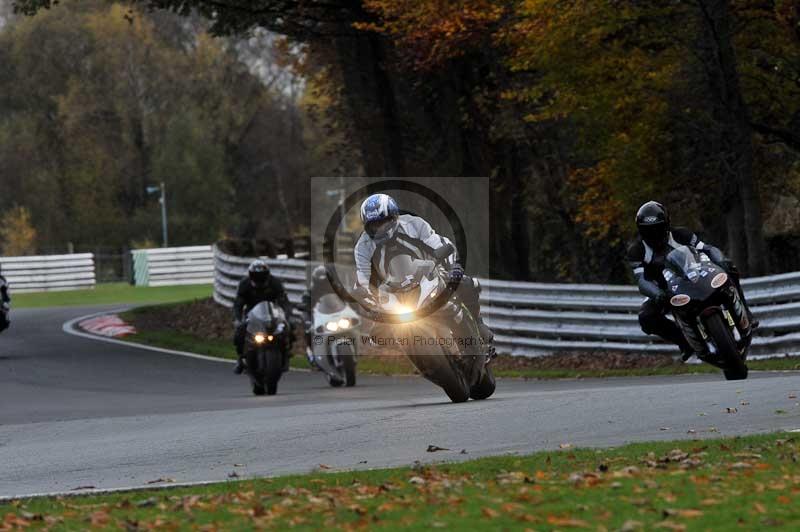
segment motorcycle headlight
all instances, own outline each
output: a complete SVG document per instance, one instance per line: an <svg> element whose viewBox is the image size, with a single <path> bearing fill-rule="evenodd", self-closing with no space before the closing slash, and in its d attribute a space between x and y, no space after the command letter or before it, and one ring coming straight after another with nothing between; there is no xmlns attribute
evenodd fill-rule
<svg viewBox="0 0 800 532"><path fill-rule="evenodd" d="M336 332L339 328L339 326L338 322L330 321L332 322L327 322L325 327L328 331L332 332Z"/></svg>
<svg viewBox="0 0 800 532"><path fill-rule="evenodd" d="M402 304L398 304L391 309L391 313L398 316L402 321L409 321L413 320L414 316L414 310L412 307Z"/></svg>
<svg viewBox="0 0 800 532"><path fill-rule="evenodd" d="M254 336L254 341L258 344L262 344L267 339L264 334L259 333Z"/></svg>
<svg viewBox="0 0 800 532"><path fill-rule="evenodd" d="M351 322L348 318L343 318L339 320L337 324L340 329L347 329L351 327Z"/></svg>
<svg viewBox="0 0 800 532"><path fill-rule="evenodd" d="M670 302L673 306L678 307L683 306L689 303L691 299L688 295L683 294L679 294L674 296L670 299Z"/></svg>
<svg viewBox="0 0 800 532"><path fill-rule="evenodd" d="M719 273L713 278L711 282L711 286L716 289L720 287L726 283L728 279L727 273Z"/></svg>

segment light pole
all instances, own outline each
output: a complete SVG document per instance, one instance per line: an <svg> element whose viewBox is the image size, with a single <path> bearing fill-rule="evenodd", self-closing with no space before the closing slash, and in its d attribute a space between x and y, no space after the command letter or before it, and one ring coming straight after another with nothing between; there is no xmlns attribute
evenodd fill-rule
<svg viewBox="0 0 800 532"><path fill-rule="evenodd" d="M159 201L161 205L162 227L162 247L168 247L168 226L167 217L166 194L165 182L161 182L159 186L147 186L146 190L148 194L154 194L160 192L160 196Z"/></svg>

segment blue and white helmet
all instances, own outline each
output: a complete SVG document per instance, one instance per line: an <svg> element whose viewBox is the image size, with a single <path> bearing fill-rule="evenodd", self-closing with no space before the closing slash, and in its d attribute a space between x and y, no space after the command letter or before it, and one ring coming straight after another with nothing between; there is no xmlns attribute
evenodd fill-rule
<svg viewBox="0 0 800 532"><path fill-rule="evenodd" d="M397 226L397 220L399 213L399 207L393 198L388 195L380 193L369 196L361 205L360 215L364 230L369 237L378 243L384 242L393 236Z"/></svg>

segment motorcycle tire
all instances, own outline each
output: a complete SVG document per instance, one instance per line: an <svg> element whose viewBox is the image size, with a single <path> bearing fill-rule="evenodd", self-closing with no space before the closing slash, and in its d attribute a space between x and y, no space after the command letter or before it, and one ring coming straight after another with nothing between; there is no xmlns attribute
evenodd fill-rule
<svg viewBox="0 0 800 532"><path fill-rule="evenodd" d="M351 354L347 355L343 355L341 358L343 366L345 377L345 383L347 387L351 387L355 386L356 382L356 365L355 356Z"/></svg>
<svg viewBox="0 0 800 532"><path fill-rule="evenodd" d="M283 355L279 348L268 348L263 350L263 362L264 380L266 387L266 395L276 395L278 383L283 372Z"/></svg>
<svg viewBox="0 0 800 532"><path fill-rule="evenodd" d="M743 380L747 378L748 374L748 369L738 349L734 338L725 322L720 314L716 313L708 317L705 323L707 330L715 345L719 355L726 367L723 371L726 380Z"/></svg>
<svg viewBox="0 0 800 532"><path fill-rule="evenodd" d="M442 387L447 395L453 403L457 403L466 402L470 397L470 390L466 378L461 370L456 367L457 361L450 355L446 355L449 367L449 371L441 375L440 380L442 383Z"/></svg>
<svg viewBox="0 0 800 532"><path fill-rule="evenodd" d="M480 380L470 389L470 397L474 400L483 400L489 398L494 392L496 388L496 381L491 368L490 367L486 367Z"/></svg>
<svg viewBox="0 0 800 532"><path fill-rule="evenodd" d="M252 393L257 396L261 396L266 393L263 372L260 367L259 354L256 350L246 354L247 369L246 370L250 378L252 390Z"/></svg>

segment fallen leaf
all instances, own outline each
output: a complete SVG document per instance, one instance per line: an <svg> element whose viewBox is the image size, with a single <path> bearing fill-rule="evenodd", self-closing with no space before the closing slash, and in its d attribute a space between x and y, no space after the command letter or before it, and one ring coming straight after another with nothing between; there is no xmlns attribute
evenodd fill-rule
<svg viewBox="0 0 800 532"><path fill-rule="evenodd" d="M97 488L93 485L85 485L83 486L79 486L72 489L72 491L85 490L91 489L95 489Z"/></svg>
<svg viewBox="0 0 800 532"><path fill-rule="evenodd" d="M239 478L239 474L235 471L233 471L228 474L228 478Z"/></svg>
<svg viewBox="0 0 800 532"><path fill-rule="evenodd" d="M156 505L158 501L155 497L149 497L151 498L144 499L139 501L135 503L135 506L141 508L147 507L151 507Z"/></svg>
<svg viewBox="0 0 800 532"><path fill-rule="evenodd" d="M697 431L693 429L689 429L688 431L687 429L687 434L695 434L696 432Z"/></svg>
<svg viewBox="0 0 800 532"><path fill-rule="evenodd" d="M740 404L742 406L748 406L750 403L747 401L741 401Z"/></svg>
<svg viewBox="0 0 800 532"><path fill-rule="evenodd" d="M659 431L666 431L670 430L670 427L660 427Z"/></svg>
<svg viewBox="0 0 800 532"><path fill-rule="evenodd" d="M423 485L427 482L422 478L418 476L414 476L409 479L409 483L419 485Z"/></svg>
<svg viewBox="0 0 800 532"><path fill-rule="evenodd" d="M481 511L482 511L483 515L489 518L493 519L499 516L499 512L487 507L483 507Z"/></svg>
<svg viewBox="0 0 800 532"><path fill-rule="evenodd" d="M667 520L661 522L654 525L654 528L663 528L679 532L682 532L686 530L686 526L682 524L673 522Z"/></svg>
<svg viewBox="0 0 800 532"><path fill-rule="evenodd" d="M244 465L240 463L236 463L232 465L235 467L243 467Z"/></svg>
<svg viewBox="0 0 800 532"><path fill-rule="evenodd" d="M753 506L756 512L762 514L766 513L766 509L764 505L758 502L755 502Z"/></svg>
<svg viewBox="0 0 800 532"><path fill-rule="evenodd" d="M430 453L440 451L446 451L450 450L450 449L437 446L438 445L428 445L427 449L426 451Z"/></svg>
<svg viewBox="0 0 800 532"><path fill-rule="evenodd" d="M559 448L564 449L568 449L572 448L572 444L570 443L561 443L560 445L559 443Z"/></svg>
<svg viewBox="0 0 800 532"><path fill-rule="evenodd" d="M796 394L792 393L793 394L789 394L788 397L790 399L797 399L798 396Z"/></svg>
<svg viewBox="0 0 800 532"><path fill-rule="evenodd" d="M328 470L332 469L332 466L331 466L324 464L318 464L319 469Z"/></svg>
<svg viewBox="0 0 800 532"><path fill-rule="evenodd" d="M666 509L662 512L665 517L676 516L684 518L695 518L704 515L703 511L695 509Z"/></svg>
<svg viewBox="0 0 800 532"><path fill-rule="evenodd" d="M726 407L726 412L730 414L734 414L738 412L738 409L735 407L728 407L727 409Z"/></svg>
<svg viewBox="0 0 800 532"><path fill-rule="evenodd" d="M782 504L790 504L791 502L791 498L787 496L783 495L777 497L776 501Z"/></svg>
<svg viewBox="0 0 800 532"><path fill-rule="evenodd" d="M752 467L752 465L748 463L744 462L738 462L731 464L729 468L738 470L741 469L748 469Z"/></svg>
<svg viewBox="0 0 800 532"><path fill-rule="evenodd" d="M562 517L551 515L547 516L547 523L552 525L559 526L572 527L587 528L589 527L589 523L585 521L568 517Z"/></svg>
<svg viewBox="0 0 800 532"><path fill-rule="evenodd" d="M468 454L466 450L467 449L462 449L460 452L460 454Z"/></svg>
<svg viewBox="0 0 800 532"><path fill-rule="evenodd" d="M174 483L175 479L167 477L168 478L160 478L153 480L147 482L147 484L168 483Z"/></svg>
<svg viewBox="0 0 800 532"><path fill-rule="evenodd" d="M628 520L621 526L620 532L634 532L643 528L643 523L633 520Z"/></svg>
<svg viewBox="0 0 800 532"><path fill-rule="evenodd" d="M92 526L97 526L102 527L108 525L110 521L110 515L104 510L100 510L93 512L90 516L89 521Z"/></svg>

